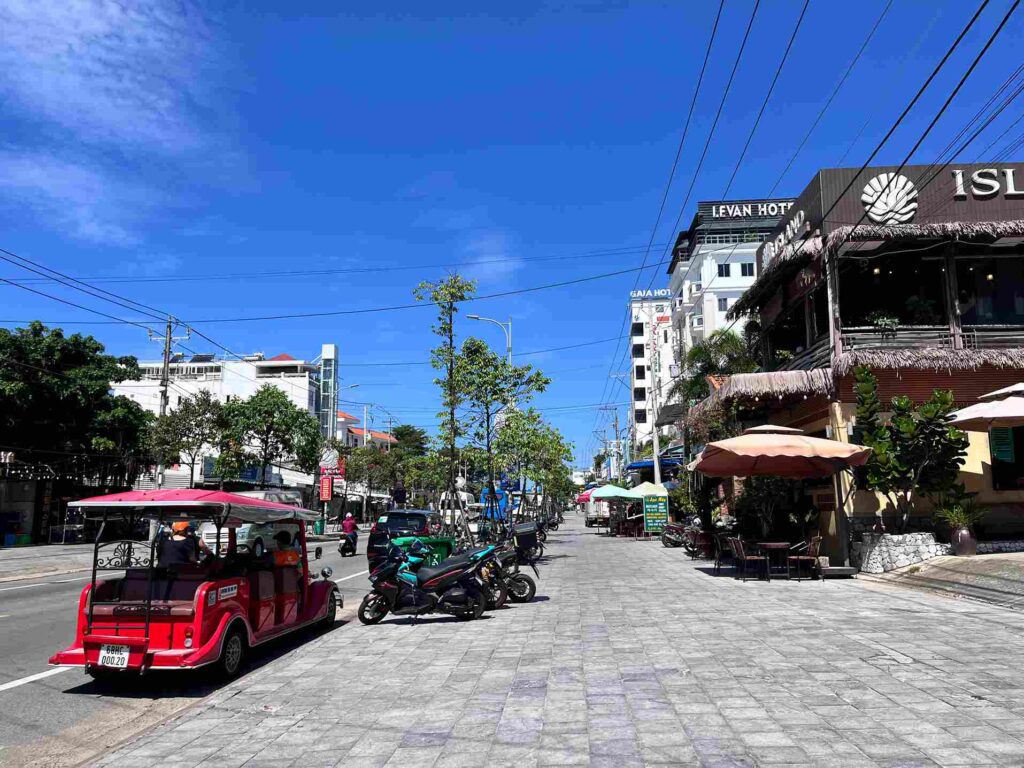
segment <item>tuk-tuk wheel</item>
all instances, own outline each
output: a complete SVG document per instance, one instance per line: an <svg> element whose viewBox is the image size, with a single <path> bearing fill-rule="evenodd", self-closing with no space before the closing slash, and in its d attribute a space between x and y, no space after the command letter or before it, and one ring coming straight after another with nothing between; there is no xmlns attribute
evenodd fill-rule
<svg viewBox="0 0 1024 768"><path fill-rule="evenodd" d="M264 554L265 550L264 545L261 539L257 539L254 543L252 547L252 556L257 559L261 558Z"/></svg>
<svg viewBox="0 0 1024 768"><path fill-rule="evenodd" d="M323 625L326 629L332 627L336 620L338 607L338 594L332 589L327 598L327 608L325 616L323 620Z"/></svg>
<svg viewBox="0 0 1024 768"><path fill-rule="evenodd" d="M241 670L245 659L247 645L242 632L237 628L231 630L224 642L218 664L223 677L230 679L236 677Z"/></svg>

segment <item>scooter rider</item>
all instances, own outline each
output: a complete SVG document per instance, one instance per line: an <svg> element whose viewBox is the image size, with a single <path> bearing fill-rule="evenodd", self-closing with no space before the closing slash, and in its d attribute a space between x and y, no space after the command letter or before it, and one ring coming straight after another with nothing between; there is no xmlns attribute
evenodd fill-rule
<svg viewBox="0 0 1024 768"><path fill-rule="evenodd" d="M357 544L358 534L359 528L351 512L348 512L345 517L341 525L343 534L350 537L354 548Z"/></svg>

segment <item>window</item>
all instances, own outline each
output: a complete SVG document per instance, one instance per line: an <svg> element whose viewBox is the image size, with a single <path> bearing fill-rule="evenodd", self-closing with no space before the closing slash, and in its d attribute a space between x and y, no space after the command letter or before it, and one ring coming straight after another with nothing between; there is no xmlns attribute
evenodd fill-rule
<svg viewBox="0 0 1024 768"><path fill-rule="evenodd" d="M647 413L646 409L637 409L634 413L634 423L639 424L643 424L647 423Z"/></svg>
<svg viewBox="0 0 1024 768"><path fill-rule="evenodd" d="M1018 490L1024 488L1024 427L1007 427L1003 428L994 428L989 431L990 450L992 459L992 481L994 490Z"/></svg>
<svg viewBox="0 0 1024 768"><path fill-rule="evenodd" d="M632 344L632 356L634 359L643 357L645 353L645 349L644 344L641 343L637 344Z"/></svg>
<svg viewBox="0 0 1024 768"><path fill-rule="evenodd" d="M643 365L636 365L634 378L637 380L644 380L646 377L646 367Z"/></svg>
<svg viewBox="0 0 1024 768"><path fill-rule="evenodd" d="M631 328L631 335L635 337L644 336L644 323L640 322L633 322Z"/></svg>
<svg viewBox="0 0 1024 768"><path fill-rule="evenodd" d="M703 324L704 319L703 316L693 316L691 320L691 326L694 328L702 328L704 323Z"/></svg>
<svg viewBox="0 0 1024 768"><path fill-rule="evenodd" d="M742 262L741 265L741 275L744 277L753 277L755 273L755 264L752 262Z"/></svg>
<svg viewBox="0 0 1024 768"><path fill-rule="evenodd" d="M730 277L731 271L731 265L728 263L720 263L717 267L717 273L719 278L725 278Z"/></svg>
<svg viewBox="0 0 1024 768"><path fill-rule="evenodd" d="M634 400L639 402L646 401L646 397L647 395L645 387L636 387L633 391Z"/></svg>
<svg viewBox="0 0 1024 768"><path fill-rule="evenodd" d="M727 311L728 307L728 302L727 298L717 298L717 305L718 311L723 312Z"/></svg>
<svg viewBox="0 0 1024 768"><path fill-rule="evenodd" d="M668 330L664 328L663 333L663 343L668 343Z"/></svg>

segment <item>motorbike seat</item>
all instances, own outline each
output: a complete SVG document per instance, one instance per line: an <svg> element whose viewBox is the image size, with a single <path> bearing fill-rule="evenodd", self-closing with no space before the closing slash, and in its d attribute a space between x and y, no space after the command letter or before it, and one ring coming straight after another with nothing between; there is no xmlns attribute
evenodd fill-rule
<svg viewBox="0 0 1024 768"><path fill-rule="evenodd" d="M439 576L450 573L463 570L470 562L469 558L463 554L446 560L436 566L432 566L420 568L417 572L417 579L421 585Z"/></svg>

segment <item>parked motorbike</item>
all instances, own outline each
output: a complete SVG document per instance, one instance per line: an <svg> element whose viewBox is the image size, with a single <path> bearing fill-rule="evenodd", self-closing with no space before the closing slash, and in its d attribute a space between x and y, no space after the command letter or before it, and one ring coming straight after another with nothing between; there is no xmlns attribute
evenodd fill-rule
<svg viewBox="0 0 1024 768"><path fill-rule="evenodd" d="M669 523L663 529L661 535L661 541L663 545L668 548L677 548L684 545L686 533L686 526L681 523Z"/></svg>
<svg viewBox="0 0 1024 768"><path fill-rule="evenodd" d="M373 590L364 597L358 611L358 617L363 624L377 624L388 614L417 616L432 613L445 613L466 620L479 618L486 608L489 593L481 584L480 570L483 563L463 557L450 558L435 566L419 567L429 553L429 547L417 541L409 549L408 553L395 546L389 547L385 561L369 575Z"/></svg>
<svg viewBox="0 0 1024 768"><path fill-rule="evenodd" d="M356 544L357 539L355 533L342 533L339 543L338 551L342 557L353 556L357 555Z"/></svg>
<svg viewBox="0 0 1024 768"><path fill-rule="evenodd" d="M530 576L519 571L519 556L513 548L499 553L496 556L502 567L502 573L508 593L509 599L517 603L523 603L531 601L536 593L536 583ZM531 563L533 570L537 573L536 567Z"/></svg>

